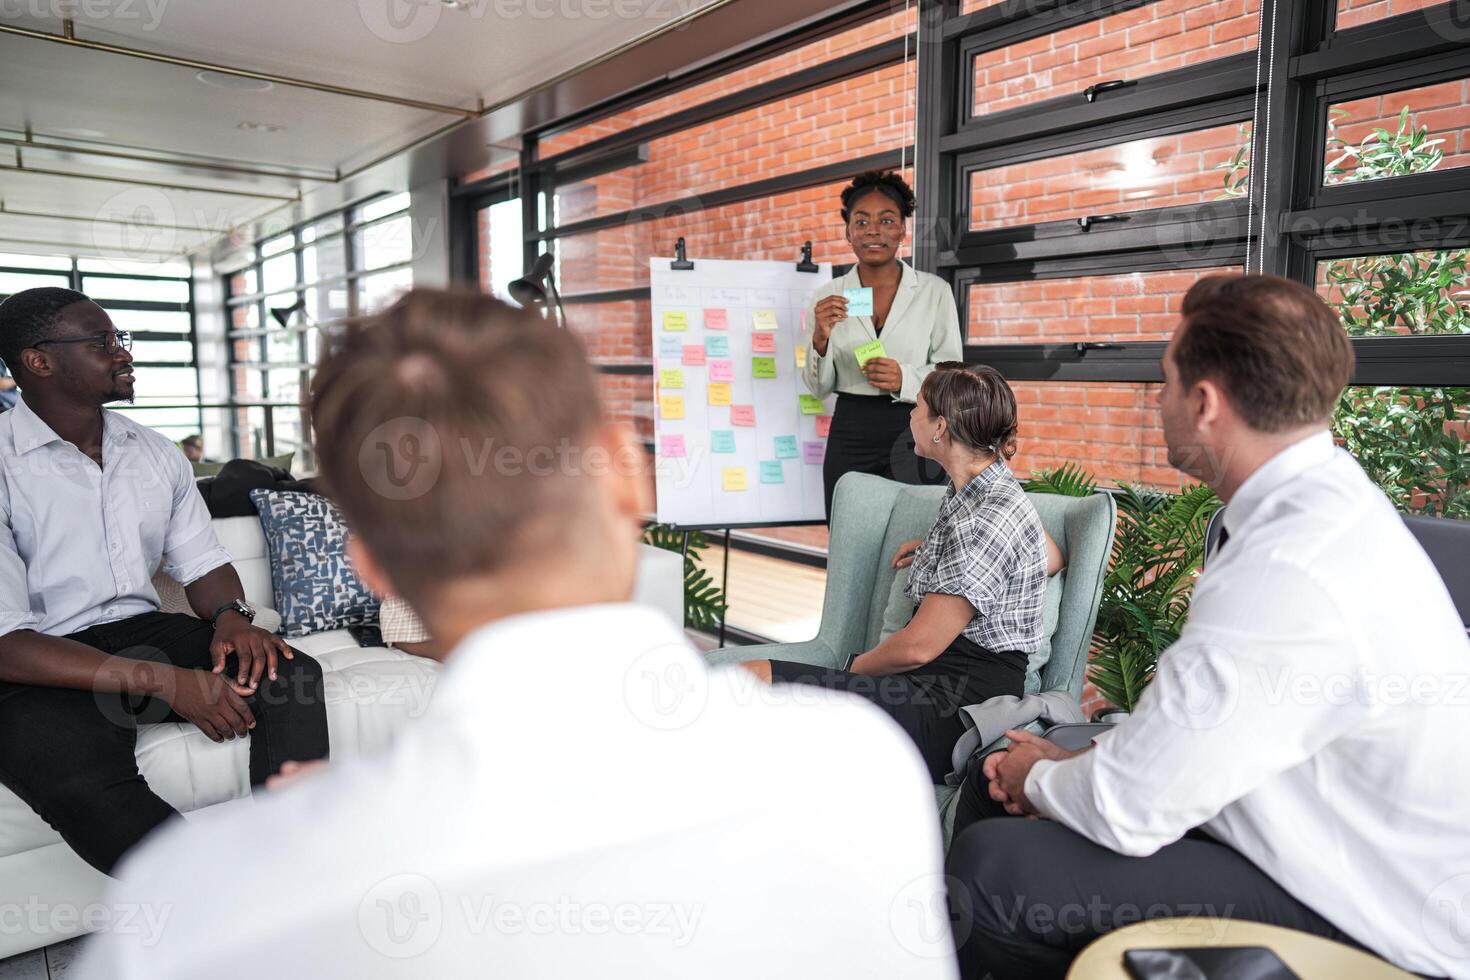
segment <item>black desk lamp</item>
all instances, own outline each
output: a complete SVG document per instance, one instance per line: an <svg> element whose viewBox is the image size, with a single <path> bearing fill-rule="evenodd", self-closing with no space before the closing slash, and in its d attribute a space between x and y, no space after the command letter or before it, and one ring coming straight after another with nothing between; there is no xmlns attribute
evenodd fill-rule
<svg viewBox="0 0 1470 980"><path fill-rule="evenodd" d="M555 257L549 253L543 253L537 258L530 271L523 277L510 283L507 288L511 298L524 308L541 307L544 317L547 311L553 312L553 323L564 328L566 321L564 310L552 273Z"/></svg>

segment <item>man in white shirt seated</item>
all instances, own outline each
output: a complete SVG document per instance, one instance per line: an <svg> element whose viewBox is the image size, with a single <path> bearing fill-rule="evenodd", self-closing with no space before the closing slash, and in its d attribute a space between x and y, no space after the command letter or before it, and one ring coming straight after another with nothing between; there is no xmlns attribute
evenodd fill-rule
<svg viewBox="0 0 1470 980"><path fill-rule="evenodd" d="M283 977L811 977L952 978L957 970L944 905L941 844L927 772L906 735L867 702L828 692L772 691L735 668L709 671L675 622L631 603L640 522L649 498L642 450L627 431L602 418L594 374L574 336L483 295L417 291L336 337L312 384L311 411L323 481L354 530L354 561L370 588L407 599L434 638L451 650L431 704L383 757L337 763L254 802L249 813L161 832L130 857L110 902L171 910L159 936L119 930L95 937L80 972L96 979L255 978L264 967ZM270 845L235 854L247 839ZM223 864L224 878L199 872Z"/></svg>
<svg viewBox="0 0 1470 980"><path fill-rule="evenodd" d="M1062 977L1073 957L1096 936L1143 919L1182 915L1233 917L1290 927L1367 948L1409 971L1470 977L1470 782L1454 761L1470 742L1470 642L1440 578L1385 496L1329 435L1329 419L1353 368L1352 350L1338 318L1309 288L1272 276L1206 278L1191 289L1163 362L1162 418L1171 464L1212 486L1226 503L1225 539L1196 583L1187 628L1160 659L1156 675L1131 717L1075 756L1031 735L970 771L1000 807L1043 819L982 818L957 837L949 859L965 977Z"/></svg>
<svg viewBox="0 0 1470 980"><path fill-rule="evenodd" d="M81 858L109 874L123 854L175 811L148 786L134 758L137 725L165 721L192 723L214 741L249 737L250 784L261 785L288 761L316 760L328 754L328 736L320 665L256 626L229 555L220 545L186 459L166 437L101 406L134 397L129 335L116 330L107 313L81 293L55 286L17 292L0 304L0 353L24 394L0 419L0 780L51 825ZM163 612L150 579L160 565L182 585L196 617Z"/></svg>

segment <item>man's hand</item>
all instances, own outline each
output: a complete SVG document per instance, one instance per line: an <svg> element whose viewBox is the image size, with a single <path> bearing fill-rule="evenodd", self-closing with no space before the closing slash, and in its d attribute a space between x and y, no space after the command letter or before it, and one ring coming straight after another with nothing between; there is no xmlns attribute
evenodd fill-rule
<svg viewBox="0 0 1470 980"><path fill-rule="evenodd" d="M258 688L261 675L266 672L271 681L277 679L278 656L295 659L291 649L282 639L251 624L245 617L234 611L227 611L220 616L210 648L214 674L222 674L228 654L235 653L238 661L236 681L237 690L243 688L245 694L253 693Z"/></svg>
<svg viewBox="0 0 1470 980"><path fill-rule="evenodd" d="M215 672L177 668L170 682L159 695L176 713L195 725L214 741L219 742L247 735L256 723L253 714L241 697L250 693Z"/></svg>
<svg viewBox="0 0 1470 980"><path fill-rule="evenodd" d="M904 569L913 563L915 554L922 543L921 538L901 543L895 554L892 563L893 569Z"/></svg>
<svg viewBox="0 0 1470 980"><path fill-rule="evenodd" d="M1026 797L1024 791L1026 779L1033 766L1042 759L1063 760L1080 753L1070 752L1039 736L1026 731L1010 730L1004 734L1012 743L1008 749L988 755L983 764L983 773L989 781L989 792L992 799L1003 804L1007 813L1014 815L1037 815L1037 810Z"/></svg>
<svg viewBox="0 0 1470 980"><path fill-rule="evenodd" d="M900 391L902 386L902 369L897 361L887 357L874 357L865 362L863 370L869 384L881 391L896 393Z"/></svg>

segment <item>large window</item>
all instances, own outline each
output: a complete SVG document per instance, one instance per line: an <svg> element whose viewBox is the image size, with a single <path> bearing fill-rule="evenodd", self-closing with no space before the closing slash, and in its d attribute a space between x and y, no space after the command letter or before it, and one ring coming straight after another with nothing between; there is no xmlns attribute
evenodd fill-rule
<svg viewBox="0 0 1470 980"><path fill-rule="evenodd" d="M1356 350L1358 369L1335 419L1336 434L1401 508L1463 515L1470 458L1465 444L1470 354L1470 57L1453 4L1405 0L1302 0L1261 5L1257 0L1080 0L1034 5L935 1L921 41L921 90L930 101L919 138L921 213L965 216L920 245L920 263L952 280L966 320L967 359L992 363L1013 380L1021 405L1020 472L1077 464L1102 479L1174 488L1184 479L1166 463L1154 399L1161 355L1186 291L1199 277L1219 272L1264 271L1312 284L1339 314Z"/></svg>
<svg viewBox="0 0 1470 980"><path fill-rule="evenodd" d="M302 399L319 352L321 328L346 317L382 308L412 285L412 228L408 212L409 194L386 195L299 226L254 244L249 263L226 272L230 351L231 455L262 459L294 454L293 469L301 473L314 468Z"/></svg>
<svg viewBox="0 0 1470 980"><path fill-rule="evenodd" d="M175 441L202 431L190 271L188 262L136 263L118 260L13 254L0 254L0 300L17 291L40 286L55 286L83 291L107 311L117 330L132 334L136 397L132 403L116 403L109 407L154 429Z"/></svg>

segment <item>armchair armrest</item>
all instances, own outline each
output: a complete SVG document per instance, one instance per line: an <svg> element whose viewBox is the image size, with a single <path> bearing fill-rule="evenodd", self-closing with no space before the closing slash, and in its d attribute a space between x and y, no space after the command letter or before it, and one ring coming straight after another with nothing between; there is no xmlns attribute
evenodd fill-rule
<svg viewBox="0 0 1470 980"><path fill-rule="evenodd" d="M729 647L709 651L704 655L710 665L715 666L740 663L762 659L783 660L825 667L846 666L837 664L837 654L822 640L814 639L806 642L781 644L777 643Z"/></svg>

